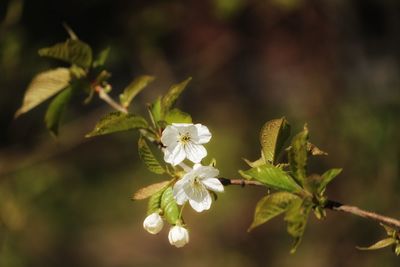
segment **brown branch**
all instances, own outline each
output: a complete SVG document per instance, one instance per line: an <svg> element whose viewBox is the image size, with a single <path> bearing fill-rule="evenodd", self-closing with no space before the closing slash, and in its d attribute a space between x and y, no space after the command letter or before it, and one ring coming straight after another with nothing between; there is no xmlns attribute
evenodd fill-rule
<svg viewBox="0 0 400 267"><path fill-rule="evenodd" d="M400 230L400 221L396 219L382 215L372 212L361 209L355 206L346 205L335 201L329 200L328 200L325 206L325 208L335 211L339 211L348 213L361 217L379 222L388 226L396 228Z"/></svg>
<svg viewBox="0 0 400 267"><path fill-rule="evenodd" d="M372 212L364 210L355 206L346 205L332 200L328 200L324 208L330 210L343 212L355 215L356 216L372 220L400 230L400 220L389 217ZM237 179L219 178L220 182L225 186L232 185L239 185L243 187L248 185L255 186L259 186L266 187L265 185L257 181L251 181L249 180Z"/></svg>

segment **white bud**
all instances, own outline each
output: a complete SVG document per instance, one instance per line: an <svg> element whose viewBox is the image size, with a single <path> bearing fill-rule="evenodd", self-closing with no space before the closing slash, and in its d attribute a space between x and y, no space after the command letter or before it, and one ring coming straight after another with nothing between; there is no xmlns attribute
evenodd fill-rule
<svg viewBox="0 0 400 267"><path fill-rule="evenodd" d="M153 213L148 216L145 219L143 223L143 226L145 230L151 234L156 234L160 232L162 230L164 223L161 217L158 213Z"/></svg>
<svg viewBox="0 0 400 267"><path fill-rule="evenodd" d="M173 245L178 248L185 246L189 241L189 234L187 229L183 227L177 225L172 227L171 228L169 232L168 237L168 238L171 245Z"/></svg>

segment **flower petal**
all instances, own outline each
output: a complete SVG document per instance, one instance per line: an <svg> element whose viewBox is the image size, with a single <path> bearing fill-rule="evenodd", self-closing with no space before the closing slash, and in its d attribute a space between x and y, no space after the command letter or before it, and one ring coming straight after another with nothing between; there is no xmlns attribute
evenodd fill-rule
<svg viewBox="0 0 400 267"><path fill-rule="evenodd" d="M173 165L174 166L180 163L185 159L186 155L185 151L182 145L181 144L177 144L172 150L172 152L170 147L168 147L165 149L164 150L164 161Z"/></svg>
<svg viewBox="0 0 400 267"><path fill-rule="evenodd" d="M202 190L198 190L197 194L199 194L194 198L193 199L190 195L189 202L190 204L195 211L200 212L207 210L211 207L212 199L209 192L203 187Z"/></svg>
<svg viewBox="0 0 400 267"><path fill-rule="evenodd" d="M176 201L178 205L183 205L188 199L187 195L184 188L186 187L189 181L186 179L184 178L176 182L173 188L173 194Z"/></svg>
<svg viewBox="0 0 400 267"><path fill-rule="evenodd" d="M209 178L214 178L218 176L219 174L219 170L211 166L202 166L198 168L196 172L196 176L198 176L202 178L202 179Z"/></svg>
<svg viewBox="0 0 400 267"><path fill-rule="evenodd" d="M173 145L178 142L179 134L178 130L175 127L171 126L167 126L162 133L161 140L162 143L167 147Z"/></svg>
<svg viewBox="0 0 400 267"><path fill-rule="evenodd" d="M201 180L201 181L206 188L213 191L218 192L222 192L224 191L224 187L220 181L216 178L208 178Z"/></svg>
<svg viewBox="0 0 400 267"><path fill-rule="evenodd" d="M197 131L197 143L200 144L204 144L209 142L212 136L208 128L208 127L205 126L201 124L195 124L194 126L196 127Z"/></svg>
<svg viewBox="0 0 400 267"><path fill-rule="evenodd" d="M198 145L193 143L189 143L184 146L186 157L190 160L195 163L199 163L207 154L207 152L205 148L201 145Z"/></svg>

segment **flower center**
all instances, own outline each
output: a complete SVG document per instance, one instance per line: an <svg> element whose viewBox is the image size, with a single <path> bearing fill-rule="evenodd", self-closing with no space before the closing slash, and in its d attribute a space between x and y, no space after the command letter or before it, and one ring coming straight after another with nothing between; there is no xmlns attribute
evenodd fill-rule
<svg viewBox="0 0 400 267"><path fill-rule="evenodd" d="M185 145L189 143L191 139L190 134L189 136L189 132L187 132L185 133L180 135L179 139L181 143Z"/></svg>

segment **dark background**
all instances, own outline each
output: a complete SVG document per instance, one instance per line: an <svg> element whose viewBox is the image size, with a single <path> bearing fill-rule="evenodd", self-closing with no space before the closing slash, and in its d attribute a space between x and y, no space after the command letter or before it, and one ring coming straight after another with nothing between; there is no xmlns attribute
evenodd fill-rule
<svg viewBox="0 0 400 267"><path fill-rule="evenodd" d="M135 133L122 133L88 140L83 137L109 109L97 99L88 106L82 105L83 98L75 100L65 115L60 137L54 140L46 130L43 121L45 104L13 121L13 115L21 103L24 92L31 78L37 73L61 63L37 56L38 49L66 39L67 35L62 26L64 21L97 52L106 47L112 47L107 69L112 72L113 96L117 97L120 91L136 76L143 74L155 75L157 79L134 103L133 111L141 113L143 106L165 91L174 82L193 76L193 80L179 102L180 108L192 114L194 121L206 124L214 135L207 147L210 157L215 157L222 174L227 177L238 177L237 170L247 168L241 158L256 159L259 155L258 132L264 122L285 115L297 132L308 121L312 142L329 152L329 156L313 160L310 167L313 172L321 172L332 167L343 167L344 171L332 184L328 192L330 198L376 211L399 218L400 189L399 166L400 139L399 128L400 94L400 2L387 0L314 0L252 0L152 1L92 0L46 1L0 0L0 217L2 222L0 266L10 267L35 266L94 266L98 267L155 266L397 266L399 261L389 249L371 252L357 251L355 245L367 246L385 235L377 224L349 215L329 212L326 221L310 220L303 242L295 255L288 255L291 241L286 233L281 217L247 234L256 202L266 192L258 188L227 188L210 210L201 214L188 211L186 216L191 238L190 244L181 250L168 245L166 229L157 236L150 236L142 228L147 203L130 201L130 195L140 187L163 179L147 171L138 158Z"/></svg>

